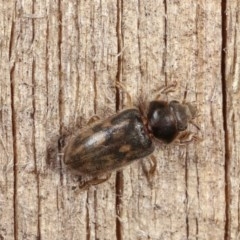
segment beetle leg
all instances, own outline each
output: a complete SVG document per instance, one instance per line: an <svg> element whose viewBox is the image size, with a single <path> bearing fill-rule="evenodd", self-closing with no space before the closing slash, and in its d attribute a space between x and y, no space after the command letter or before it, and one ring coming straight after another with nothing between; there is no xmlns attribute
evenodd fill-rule
<svg viewBox="0 0 240 240"><path fill-rule="evenodd" d="M160 99L162 94L168 94L168 93L176 91L177 86L177 82L175 80L172 84L165 86L165 85L160 87L157 91L158 92L155 98L153 99L158 100Z"/></svg>
<svg viewBox="0 0 240 240"><path fill-rule="evenodd" d="M155 156L151 155L148 159L148 161L150 164L150 169L146 169L148 168L143 164L142 167L143 165L143 171L146 177L149 184L150 185L152 185L152 179L156 171L157 165L157 161Z"/></svg>
<svg viewBox="0 0 240 240"><path fill-rule="evenodd" d="M130 94L123 83L119 82L116 82L116 86L120 91L120 89L125 93L126 93L127 98L127 102L126 106L128 107L132 107L133 106L132 99L132 98Z"/></svg>
<svg viewBox="0 0 240 240"><path fill-rule="evenodd" d="M94 186L102 183L106 181L111 177L111 173L110 173L104 178L100 178L96 177L87 181L80 185L79 183L79 187L78 187L80 191L88 189L90 186Z"/></svg>
<svg viewBox="0 0 240 240"><path fill-rule="evenodd" d="M189 143L193 141L195 141L199 142L203 140L196 134L190 131L186 131L181 133L180 133L177 139L176 138L176 142L180 142L178 143L183 144Z"/></svg>
<svg viewBox="0 0 240 240"><path fill-rule="evenodd" d="M152 155L153 156L150 156L151 163L151 167L149 171L149 176L153 176L154 175L156 171L157 163L156 157Z"/></svg>
<svg viewBox="0 0 240 240"><path fill-rule="evenodd" d="M196 126L197 130L201 130L201 128L192 120L190 120L189 123L191 123L195 128Z"/></svg>
<svg viewBox="0 0 240 240"><path fill-rule="evenodd" d="M87 125L91 125L91 124L95 123L95 122L100 120L100 117L97 115L92 115L94 116L90 117L89 121L88 119Z"/></svg>

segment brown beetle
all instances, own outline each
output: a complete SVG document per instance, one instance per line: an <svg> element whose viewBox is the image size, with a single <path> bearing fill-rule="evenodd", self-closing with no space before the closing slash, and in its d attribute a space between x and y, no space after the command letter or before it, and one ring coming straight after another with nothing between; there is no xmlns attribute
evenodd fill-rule
<svg viewBox="0 0 240 240"><path fill-rule="evenodd" d="M149 105L147 114L144 117L140 109L134 108L130 108L122 111L102 121L98 122L92 126L84 129L81 129L71 138L64 151L64 163L81 174L87 174L95 177L104 174L108 173L121 168L131 163L136 160L150 155L154 150L153 138L166 143L170 143L180 136L180 132L186 132L188 124L196 116L196 110L191 104L187 103L182 104L177 101L165 102L167 101L152 101Z"/></svg>

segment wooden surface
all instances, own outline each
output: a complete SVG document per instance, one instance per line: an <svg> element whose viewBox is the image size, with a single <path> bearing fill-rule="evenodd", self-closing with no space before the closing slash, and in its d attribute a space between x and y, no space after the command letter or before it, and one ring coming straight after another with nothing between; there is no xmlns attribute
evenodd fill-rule
<svg viewBox="0 0 240 240"><path fill-rule="evenodd" d="M101 1L11 1L0 0L0 185L0 240L23 239L98 239L163 240L205 239L216 240L240 239L240 179L239 175L240 169L240 94L239 90L240 68L240 4L239 0L223 1L153 1L115 1L111 0ZM48 162L48 150L50 146L57 149L57 139L67 128L85 124L92 115L96 114L104 118L124 106L126 95L115 90L115 81L122 81L136 103L138 96L145 94L150 101L157 90L163 85L178 81L178 89L173 93L168 94L168 100L175 99L182 101L186 92L186 100L197 105L199 112L196 122L201 129L198 134L202 137L203 141L182 146L174 144L168 146L158 145L155 155L158 160L157 172L154 177L152 187L148 185L140 160L118 174L114 173L109 181L80 193L75 192L78 181L65 167L58 157Z"/></svg>

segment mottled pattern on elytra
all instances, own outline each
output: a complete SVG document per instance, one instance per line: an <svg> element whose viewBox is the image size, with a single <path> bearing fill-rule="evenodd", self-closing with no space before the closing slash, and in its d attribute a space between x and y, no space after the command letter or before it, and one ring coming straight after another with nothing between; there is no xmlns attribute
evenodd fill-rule
<svg viewBox="0 0 240 240"><path fill-rule="evenodd" d="M134 160L145 157L154 151L154 147L151 139L146 129L143 124L139 111L134 108L123 111L91 127L81 131L72 139L66 148L64 154L64 162L72 168L84 174L97 175L121 168L129 164Z"/></svg>

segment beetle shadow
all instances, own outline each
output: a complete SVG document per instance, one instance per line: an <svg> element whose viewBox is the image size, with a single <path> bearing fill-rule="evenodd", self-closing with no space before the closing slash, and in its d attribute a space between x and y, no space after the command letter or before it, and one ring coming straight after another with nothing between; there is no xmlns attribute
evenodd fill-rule
<svg viewBox="0 0 240 240"><path fill-rule="evenodd" d="M50 169L55 172L59 172L59 168L60 170L62 167L61 155L61 151L59 147L59 141L60 137L56 135L57 136L52 137L49 141L48 145L47 146L47 152L46 163L49 168Z"/></svg>

